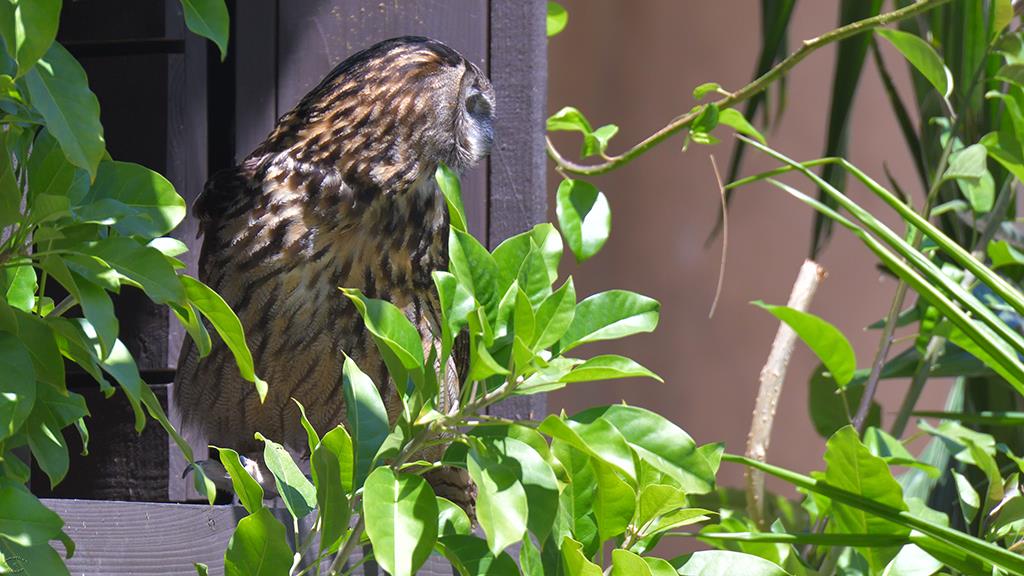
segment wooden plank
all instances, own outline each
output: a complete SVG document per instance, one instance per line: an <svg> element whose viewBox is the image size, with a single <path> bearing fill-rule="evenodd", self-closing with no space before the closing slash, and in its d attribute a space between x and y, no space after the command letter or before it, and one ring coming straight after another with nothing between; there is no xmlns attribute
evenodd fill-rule
<svg viewBox="0 0 1024 576"><path fill-rule="evenodd" d="M169 121L172 125L169 134L168 154L179 180L173 183L190 208L201 191L207 178L208 166L207 141L207 91L206 86L208 41L188 32L185 37L186 49L184 55L171 60L179 65L170 69L174 76L171 84ZM186 463L177 446L168 437L168 498L173 501L200 500L190 481L180 478ZM186 272L196 277L200 242L197 237L198 223L190 214L172 234L191 248L189 252L178 257L186 263ZM186 333L169 309L164 311L168 319L168 365L176 368L180 348ZM180 415L171 401L167 411L170 420L194 448L196 458L206 458L206 440L182 430ZM179 1L169 1L168 10L177 10L179 14L167 22L176 22L183 28ZM168 393L173 395L173 383Z"/></svg>
<svg viewBox="0 0 1024 576"><path fill-rule="evenodd" d="M70 572L78 576L133 574L138 576L195 575L194 562L207 564L211 575L224 574L223 556L237 522L246 515L245 509L237 506L209 506L205 505L91 501L60 499L43 499L44 503L66 520L64 529L76 543L76 554L66 562ZM434 555L417 574L428 576L451 576L453 570L444 558ZM271 509L286 526L291 526L291 520L283 506ZM352 563L363 557L358 549L352 556ZM28 566L22 566L26 574L38 574ZM364 574L377 574L376 568L370 568ZM63 554L63 545L55 543L57 550Z"/></svg>
<svg viewBox="0 0 1024 576"><path fill-rule="evenodd" d="M488 230L488 243L492 248L506 238L546 220L547 210L544 140L544 126L546 115L547 40L545 26L546 2L542 0L490 0L490 60L491 80L497 96L497 116L495 130L495 143L490 159ZM493 414L511 418L539 419L547 412L544 395L513 398L492 409Z"/></svg>
<svg viewBox="0 0 1024 576"><path fill-rule="evenodd" d="M240 161L270 133L279 114L277 107L277 0L247 0L237 3L233 16L234 27L235 73L236 92L235 131L235 161Z"/></svg>
<svg viewBox="0 0 1024 576"><path fill-rule="evenodd" d="M486 71L488 67L488 0L332 0L321 2L288 3L290 8L279 12L277 109L281 114L290 109L336 65L348 56L379 41L398 36L409 35L428 36L446 43ZM482 237L486 236L487 203L486 190L487 168L483 164L463 176L463 194L471 231ZM503 105L499 96L498 108L500 116Z"/></svg>

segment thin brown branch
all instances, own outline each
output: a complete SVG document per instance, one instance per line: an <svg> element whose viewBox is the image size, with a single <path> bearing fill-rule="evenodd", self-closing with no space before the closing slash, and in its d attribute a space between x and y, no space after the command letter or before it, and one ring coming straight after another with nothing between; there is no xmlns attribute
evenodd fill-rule
<svg viewBox="0 0 1024 576"><path fill-rule="evenodd" d="M777 332L768 358L760 374L760 383L747 444L746 457L765 463L777 404L781 394L786 372L797 338L796 333L783 322ZM805 260L795 282L787 305L791 308L802 311L807 310L820 282L826 275L825 269L811 260ZM748 514L761 529L767 528L764 524L764 473L748 467L746 472Z"/></svg>

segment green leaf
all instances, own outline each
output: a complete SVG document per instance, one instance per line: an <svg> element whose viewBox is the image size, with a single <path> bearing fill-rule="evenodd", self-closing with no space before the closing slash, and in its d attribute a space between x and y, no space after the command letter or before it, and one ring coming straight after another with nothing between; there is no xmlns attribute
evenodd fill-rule
<svg viewBox="0 0 1024 576"><path fill-rule="evenodd" d="M389 573L395 576L414 575L429 556L437 538L438 520L438 509L436 497L428 484L421 477L405 474L397 474L389 468L381 467L374 470L365 481L363 510L367 534L373 546L375 561Z"/></svg>
<svg viewBox="0 0 1024 576"><path fill-rule="evenodd" d="M74 210L81 220L99 220L109 215L110 201L116 201L126 208L123 215L117 218L112 228L125 236L136 235L149 239L158 237L171 231L182 221L186 213L185 201L176 192L172 184L161 175L141 165L127 162L104 161L99 164L95 182Z"/></svg>
<svg viewBox="0 0 1024 576"><path fill-rule="evenodd" d="M566 26L568 22L568 13L563 6L556 2L550 1L547 4L546 27L546 32L548 37L554 36L561 32Z"/></svg>
<svg viewBox="0 0 1024 576"><path fill-rule="evenodd" d="M655 300L632 292L620 290L613 290L596 294L585 299L577 305L574 318L567 331L560 340L559 347L563 353L585 343L603 340L616 339L630 335L654 330L658 323L660 304Z"/></svg>
<svg viewBox="0 0 1024 576"><path fill-rule="evenodd" d="M80 251L89 256L97 257L128 279L130 283L141 287L152 300L159 304L172 302L181 304L185 298L185 289L167 260L159 251L141 244L132 239L123 237L111 237L80 246Z"/></svg>
<svg viewBox="0 0 1024 576"><path fill-rule="evenodd" d="M264 493L263 489L244 468L236 451L229 448L214 447L218 450L220 460L231 479L234 492L245 509L251 514L255 513L263 508L263 501Z"/></svg>
<svg viewBox="0 0 1024 576"><path fill-rule="evenodd" d="M709 462L697 449L694 441L687 433L665 418L653 412L641 408L624 405L613 405L589 409L574 416L572 420L591 423L600 420L608 422L618 431L641 460L651 465L677 483L686 493L697 494L707 493L714 488L715 471Z"/></svg>
<svg viewBox="0 0 1024 576"><path fill-rule="evenodd" d="M46 546L49 540L57 538L64 524L60 516L48 508L23 486L3 479L0 483L0 543L13 542L25 547L38 546Z"/></svg>
<svg viewBox="0 0 1024 576"><path fill-rule="evenodd" d="M438 533L440 537L455 535L468 535L472 533L472 524L466 512L459 506L449 500L442 497L438 496Z"/></svg>
<svg viewBox="0 0 1024 576"><path fill-rule="evenodd" d="M87 172L70 163L56 138L47 129L43 129L34 140L27 164L29 189L28 193L29 205L35 210L35 198L43 196L65 197L76 204L87 192L90 184ZM34 220L39 221L38 215Z"/></svg>
<svg viewBox="0 0 1024 576"><path fill-rule="evenodd" d="M444 554L461 573L476 576L519 576L519 571L514 560L505 551L495 556L489 551L486 541L473 535L460 535L446 535L438 540L438 547Z"/></svg>
<svg viewBox="0 0 1024 576"><path fill-rule="evenodd" d="M628 358L616 355L600 355L589 359L573 368L573 370L563 377L562 381L567 383L593 381L635 377L645 377L664 382L660 377L638 363Z"/></svg>
<svg viewBox="0 0 1024 576"><path fill-rule="evenodd" d="M20 266L6 267L2 269L3 284L5 291L5 301L12 307L27 312L32 312L36 302L35 293L37 289L37 278L35 268L30 264Z"/></svg>
<svg viewBox="0 0 1024 576"><path fill-rule="evenodd" d="M229 33L229 16L224 0L180 0L184 11L186 25L192 32L213 41L218 47L222 61L226 58Z"/></svg>
<svg viewBox="0 0 1024 576"><path fill-rule="evenodd" d="M352 489L356 490L360 488L369 473L372 461L389 433L390 427L386 410L377 388L370 378L360 370L353 360L346 356L343 366L343 388L347 417L346 423L350 430L353 443L355 447L355 458Z"/></svg>
<svg viewBox="0 0 1024 576"><path fill-rule="evenodd" d="M79 303L86 318L94 328L101 347L100 359L106 358L112 349L118 336L119 327L112 300L105 290L74 272L70 272L78 292Z"/></svg>
<svg viewBox="0 0 1024 576"><path fill-rule="evenodd" d="M588 135L592 130L590 123L579 110L573 107L564 107L546 120L546 129L549 131L578 131Z"/></svg>
<svg viewBox="0 0 1024 576"><path fill-rule="evenodd" d="M443 163L439 163L435 173L435 179L447 203L450 224L452 228L468 233L468 226L461 194L461 187L458 175Z"/></svg>
<svg viewBox="0 0 1024 576"><path fill-rule="evenodd" d="M886 567L881 576L930 576L940 571L944 565L919 547L911 543L902 547L900 551L896 556Z"/></svg>
<svg viewBox="0 0 1024 576"><path fill-rule="evenodd" d="M532 252L539 252L547 271L547 286L553 284L558 279L558 268L563 251L562 238L551 224L545 223L537 225L530 230L511 237L503 241L493 252L493 259L497 266L500 279L497 290L503 294L513 282L518 279L525 262Z"/></svg>
<svg viewBox="0 0 1024 576"><path fill-rule="evenodd" d="M0 371L4 376L0 381L0 441L14 435L19 430L31 413L36 400L36 377L29 349L16 337L6 332L0 332Z"/></svg>
<svg viewBox="0 0 1024 576"><path fill-rule="evenodd" d="M343 293L353 302L362 317L367 328L374 337L379 348L387 348L399 359L403 367L408 370L421 369L424 364L422 336L400 309L385 300L367 298L361 291L353 289L342 289Z"/></svg>
<svg viewBox="0 0 1024 576"><path fill-rule="evenodd" d="M41 61L25 75L31 102L44 118L47 128L60 144L67 158L71 163L88 171L91 178L95 178L98 165L105 152L103 130L100 122L98 101L89 88L85 72L77 61L59 44L54 41Z"/></svg>
<svg viewBox="0 0 1024 576"><path fill-rule="evenodd" d="M699 100L703 99L707 94L719 91L721 88L720 84L713 82L707 82L709 83L704 83L696 87L693 91L693 95L694 99Z"/></svg>
<svg viewBox="0 0 1024 576"><path fill-rule="evenodd" d="M581 155L583 158L596 155L603 154L606 150L610 140L619 130L618 126L611 124L600 126L589 134L584 134L584 140Z"/></svg>
<svg viewBox="0 0 1024 576"><path fill-rule="evenodd" d="M316 484L316 498L321 521L321 550L337 550L348 530L351 510L348 494L352 492L353 474L353 452L352 441L344 427L339 425L327 433L313 451L311 458L311 466Z"/></svg>
<svg viewBox="0 0 1024 576"><path fill-rule="evenodd" d="M824 458L827 465L824 479L831 485L872 500L897 510L907 510L899 483L894 479L885 461L871 453L859 440L856 432L850 425L836 432L828 441ZM880 518L865 510L833 501L831 529L838 533L858 533L908 535L910 531L905 527ZM858 548L859 552L866 558L873 571L881 571L895 555L898 548Z"/></svg>
<svg viewBox="0 0 1024 576"><path fill-rule="evenodd" d="M564 420L554 415L549 415L538 428L539 431L565 443L595 459L600 460L615 467L634 483L637 477L632 451L620 431L606 420L598 419L584 423L573 420Z"/></svg>
<svg viewBox="0 0 1024 576"><path fill-rule="evenodd" d="M685 492L674 486L654 483L656 484L647 484L643 486L639 495L638 505L634 522L637 527L643 527L658 517L686 507L687 501ZM650 534L649 529L644 534Z"/></svg>
<svg viewBox="0 0 1024 576"><path fill-rule="evenodd" d="M924 40L913 34L894 29L876 28L875 32L887 40L906 58L908 62L922 74L943 97L948 98L952 92L953 84L953 76L933 47Z"/></svg>
<svg viewBox="0 0 1024 576"><path fill-rule="evenodd" d="M525 489L513 470L504 464L497 453L483 445L473 447L469 452L467 459L467 469L478 490L476 506L477 518L486 535L489 548L493 554L497 555L510 545L522 540L527 532L529 506Z"/></svg>
<svg viewBox="0 0 1024 576"><path fill-rule="evenodd" d="M16 180L13 167L11 163L11 152L3 138L0 138L0 228L19 221L21 217L22 190Z"/></svg>
<svg viewBox="0 0 1024 576"><path fill-rule="evenodd" d="M972 523L978 511L981 507L980 497L968 479L955 470L950 470L955 482L962 514L967 525Z"/></svg>
<svg viewBox="0 0 1024 576"><path fill-rule="evenodd" d="M453 229L450 232L449 244L450 272L458 278L460 284L469 290L479 304L483 306L488 318L492 323L496 320L499 300L504 295L504 291L499 291L500 272L494 257L472 236L466 233Z"/></svg>
<svg viewBox="0 0 1024 576"><path fill-rule="evenodd" d="M962 192L969 202L974 212L979 213L986 213L992 209L995 197L995 188L994 181L987 168L987 149L981 144L974 144L950 154L949 166L943 177L946 180L956 180Z"/></svg>
<svg viewBox="0 0 1024 576"><path fill-rule="evenodd" d="M677 576L676 569L667 561L663 559L654 557L644 557L643 559L648 565L652 576Z"/></svg>
<svg viewBox="0 0 1024 576"><path fill-rule="evenodd" d="M1012 4L1012 0L995 0L992 4L992 10L994 11L993 20L993 24L990 36L994 38L1000 34L1010 23L1014 16L1014 12Z"/></svg>
<svg viewBox="0 0 1024 576"><path fill-rule="evenodd" d="M555 519L558 502L558 484L551 466L537 450L537 448L512 437L484 437L482 443L490 454L495 456L499 465L509 469L522 486L526 496L528 508L527 527L541 542L547 539Z"/></svg>
<svg viewBox="0 0 1024 576"><path fill-rule="evenodd" d="M559 225L568 244L578 262L583 262L596 254L608 240L611 224L611 213L606 196L591 184L583 181L568 179L562 181L558 188L556 209Z"/></svg>
<svg viewBox="0 0 1024 576"><path fill-rule="evenodd" d="M61 0L8 0L0 3L0 32L8 53L18 64L18 76L22 76L47 52L56 37L62 4Z"/></svg>
<svg viewBox="0 0 1024 576"><path fill-rule="evenodd" d="M50 480L51 488L57 485L66 475L69 465L69 458L67 445L62 433L63 429L84 416L88 414L83 397L75 393L61 393L49 386L37 386L36 399L32 411L25 422L24 429L35 462Z"/></svg>
<svg viewBox="0 0 1024 576"><path fill-rule="evenodd" d="M614 549L612 552L612 565L611 576L653 576L649 566L642 557L627 550L621 549Z"/></svg>
<svg viewBox="0 0 1024 576"><path fill-rule="evenodd" d="M636 492L629 484L618 476L612 467L596 459L592 459L591 464L594 468L596 484L596 491L593 503L593 508L598 529L598 534L601 542L623 534L634 514L636 502Z"/></svg>
<svg viewBox="0 0 1024 576"><path fill-rule="evenodd" d="M568 536L564 538L561 549L564 570L568 576L602 576L602 571L600 567L590 562L584 554L582 545Z"/></svg>
<svg viewBox="0 0 1024 576"><path fill-rule="evenodd" d="M819 365L812 374L809 384L808 408L812 423L817 433L823 438L828 438L838 430L849 423L849 412L858 406L864 391L864 379L856 379L845 388L844 395L840 395L837 383L823 365ZM866 422L867 426L878 426L881 419L881 405L873 399Z"/></svg>
<svg viewBox="0 0 1024 576"><path fill-rule="evenodd" d="M789 576L789 573L770 561L748 554L724 550L710 550L695 553L684 558L684 562L677 566L677 571L680 576L731 576L741 574L745 576Z"/></svg>
<svg viewBox="0 0 1024 576"><path fill-rule="evenodd" d="M831 373L839 386L843 388L851 381L856 370L856 358L852 346L843 334L833 325L815 315L784 306L769 305L759 300L751 303L766 310L788 325L818 357Z"/></svg>
<svg viewBox="0 0 1024 576"><path fill-rule="evenodd" d="M718 123L731 127L738 133L747 135L759 141L763 144L767 142L764 137L738 110L730 108L720 111L718 119Z"/></svg>
<svg viewBox="0 0 1024 576"><path fill-rule="evenodd" d="M186 275L181 275L180 282L188 299L209 321L232 353L241 375L245 380L253 382L259 395L261 402L265 399L268 388L267 383L256 375L252 355L246 343L243 326L237 317L220 295L198 280Z"/></svg>
<svg viewBox="0 0 1024 576"><path fill-rule="evenodd" d="M261 434L257 432L255 438L265 443L263 455L265 464L274 477L276 487L290 513L297 519L305 518L316 506L316 490L312 483L308 480L295 463L290 453L280 444L266 438Z"/></svg>
<svg viewBox="0 0 1024 576"><path fill-rule="evenodd" d="M529 343L532 350L540 350L549 348L557 342L566 332L574 319L576 308L576 294L573 280L570 276L561 287L546 298L538 308L534 320L533 335L530 339ZM517 325L517 335L519 335L519 329Z"/></svg>
<svg viewBox="0 0 1024 576"><path fill-rule="evenodd" d="M239 521L225 551L225 576L278 576L289 573L292 563L292 552L287 542L285 528L267 508L260 508L257 512L246 517Z"/></svg>
<svg viewBox="0 0 1024 576"><path fill-rule="evenodd" d="M940 477L940 471L935 467L917 460L906 448L902 442L878 427L871 426L864 431L864 444L872 454L881 458L891 466L904 466L917 468L923 471L932 478Z"/></svg>

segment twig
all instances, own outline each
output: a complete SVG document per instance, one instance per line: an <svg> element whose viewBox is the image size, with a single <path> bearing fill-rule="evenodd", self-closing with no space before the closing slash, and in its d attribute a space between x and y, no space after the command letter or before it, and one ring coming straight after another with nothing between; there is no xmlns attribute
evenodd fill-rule
<svg viewBox="0 0 1024 576"><path fill-rule="evenodd" d="M768 358L760 374L760 383L747 444L746 457L765 463L774 418L789 361L797 339L796 333L783 322L777 332ZM795 282L787 305L791 308L802 311L807 310L820 282L826 275L826 270L811 260L805 260ZM748 514L760 528L764 529L764 473L748 467L746 473Z"/></svg>
<svg viewBox="0 0 1024 576"><path fill-rule="evenodd" d="M765 90L776 80L812 53L825 46L881 26L907 19L946 3L951 0L920 0L903 8L858 21L830 31L813 39L804 41L800 48L766 73L740 89L714 102L719 108L727 108L744 101ZM563 158L548 138L546 142L548 154L559 170L584 175L596 175L606 173L628 163L656 145L689 126L703 112L704 106L700 106L674 119L664 127L620 155L610 156L605 162L589 165L575 163Z"/></svg>
<svg viewBox="0 0 1024 576"><path fill-rule="evenodd" d="M728 246L728 222L726 192L714 155L710 155L710 159L717 184L720 197L721 205L722 247L719 271L714 298L709 313L709 319L713 317L720 297L723 284Z"/></svg>

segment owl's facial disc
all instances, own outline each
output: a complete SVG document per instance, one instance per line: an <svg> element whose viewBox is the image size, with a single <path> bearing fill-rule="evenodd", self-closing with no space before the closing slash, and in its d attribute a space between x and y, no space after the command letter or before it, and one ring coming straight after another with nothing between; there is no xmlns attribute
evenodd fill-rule
<svg viewBox="0 0 1024 576"><path fill-rule="evenodd" d="M495 102L494 93L489 81L479 71L476 67L467 62L467 68L462 79L463 87L456 132L456 156L461 168L467 168L481 160L490 152L494 136L493 130Z"/></svg>

